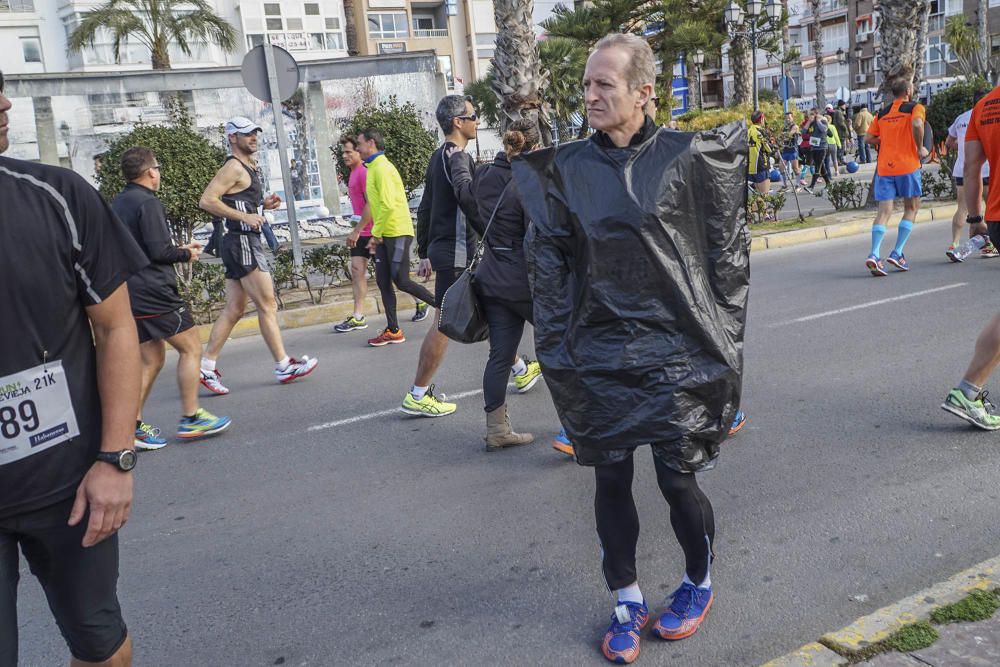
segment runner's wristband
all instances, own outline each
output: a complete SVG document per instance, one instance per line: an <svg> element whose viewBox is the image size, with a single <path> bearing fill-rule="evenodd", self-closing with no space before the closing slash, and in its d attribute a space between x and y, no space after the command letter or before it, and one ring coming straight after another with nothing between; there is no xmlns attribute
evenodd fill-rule
<svg viewBox="0 0 1000 667"><path fill-rule="evenodd" d="M966 217L966 224L977 224L983 222L983 215L971 216L971 215Z"/></svg>

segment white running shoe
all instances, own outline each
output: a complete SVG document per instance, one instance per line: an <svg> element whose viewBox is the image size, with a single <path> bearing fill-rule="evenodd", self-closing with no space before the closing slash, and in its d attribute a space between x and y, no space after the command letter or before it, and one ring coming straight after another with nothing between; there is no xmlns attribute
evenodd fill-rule
<svg viewBox="0 0 1000 667"><path fill-rule="evenodd" d="M308 357L304 355L301 361L291 357L287 367L283 370L275 370L275 374L277 381L283 384L287 384L298 378L303 377L312 372L318 363L318 359Z"/></svg>
<svg viewBox="0 0 1000 667"><path fill-rule="evenodd" d="M205 371L203 368L200 372L200 384L215 395L225 395L231 391L221 383L221 372L217 369L214 371Z"/></svg>

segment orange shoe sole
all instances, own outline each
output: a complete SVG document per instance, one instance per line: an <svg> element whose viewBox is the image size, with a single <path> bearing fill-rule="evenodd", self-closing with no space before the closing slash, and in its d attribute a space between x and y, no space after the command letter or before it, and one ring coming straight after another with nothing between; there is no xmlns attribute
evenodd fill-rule
<svg viewBox="0 0 1000 667"><path fill-rule="evenodd" d="M571 446L566 445L558 441L554 441L552 444L553 449L554 449L560 453L569 456L574 456L574 452Z"/></svg>
<svg viewBox="0 0 1000 667"><path fill-rule="evenodd" d="M652 633L664 640L673 641L679 640L692 636L697 630L709 611L714 600L714 593L705 608L704 612L698 617L694 619L689 619L676 634L664 634L664 632L659 626L659 619L654 625L652 629Z"/></svg>

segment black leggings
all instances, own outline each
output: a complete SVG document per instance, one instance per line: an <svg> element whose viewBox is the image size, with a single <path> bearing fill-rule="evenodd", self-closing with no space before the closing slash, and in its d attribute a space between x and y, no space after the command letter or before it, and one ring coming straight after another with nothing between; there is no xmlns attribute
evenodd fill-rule
<svg viewBox="0 0 1000 667"><path fill-rule="evenodd" d="M610 591L623 588L637 581L636 564L636 547L639 534L639 520L631 488L634 469L632 454L620 462L595 467L596 482L595 507L597 530L604 552L602 565L605 578ZM713 509L710 502L698 485L694 474L676 472L653 455L659 488L670 507L670 522L685 555L687 577L698 586L709 574L715 530Z"/></svg>
<svg viewBox="0 0 1000 667"><path fill-rule="evenodd" d="M815 186L817 179L821 176L828 187L831 181L830 176L830 172L827 165L827 149L810 149L810 161L815 170L810 184L810 188Z"/></svg>
<svg viewBox="0 0 1000 667"><path fill-rule="evenodd" d="M410 247L413 239L412 235L398 237L382 237L382 243L378 244L375 256L375 266L376 282L381 294L387 320L387 327L394 332L399 329L396 307L396 297L393 284L402 291L431 305L436 305L434 297L427 289L410 278Z"/></svg>
<svg viewBox="0 0 1000 667"><path fill-rule="evenodd" d="M489 329L489 357L484 371L483 380L485 407L486 412L492 412L505 403L508 379L517 353L517 348L522 337L525 322L532 320L532 304L528 302L512 302L479 294L479 299L484 309Z"/></svg>

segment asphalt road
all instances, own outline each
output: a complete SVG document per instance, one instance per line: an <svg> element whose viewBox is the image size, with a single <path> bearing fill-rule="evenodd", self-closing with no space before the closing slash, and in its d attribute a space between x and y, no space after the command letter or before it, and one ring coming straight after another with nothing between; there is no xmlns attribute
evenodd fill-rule
<svg viewBox="0 0 1000 667"><path fill-rule="evenodd" d="M236 420L230 431L212 442L177 444L139 457L136 512L122 535L121 599L135 640L137 665L603 665L598 646L613 604L601 580L592 511L593 473L559 457L548 445L558 426L544 385L508 401L516 428L534 431L541 442L528 448L485 454L481 394L462 397L458 414L437 420L409 418L394 411L411 381L425 323L404 327L410 341L378 350L364 347L364 334L334 335L324 326L286 332L290 352L320 357L316 373L287 387L273 384L271 363L259 337L230 341L220 363L233 394L204 400L205 407ZM714 609L696 636L673 645L647 638L638 664L756 665L998 553L1000 446L998 436L972 430L937 407L965 368L977 332L997 308L990 286L1000 275L1000 259L947 263L945 224L918 224L907 251L913 271L874 280L863 268L869 240L861 236L754 255L745 385L746 429L724 445L719 467L700 478L715 507L718 529ZM656 606L684 572L647 453L641 452L635 487L643 528L639 546L640 584ZM19 623L23 666L62 665L65 651L37 585L24 567ZM487 347L453 345L436 382L452 396L478 391ZM170 428L179 409L171 374L162 375L146 410L149 421Z"/></svg>

